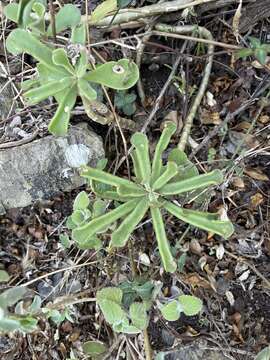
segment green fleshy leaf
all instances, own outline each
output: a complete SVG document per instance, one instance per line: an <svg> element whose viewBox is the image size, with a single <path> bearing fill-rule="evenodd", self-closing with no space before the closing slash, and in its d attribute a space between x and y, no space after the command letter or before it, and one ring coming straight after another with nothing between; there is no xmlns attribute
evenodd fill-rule
<svg viewBox="0 0 270 360"><path fill-rule="evenodd" d="M10 278L9 274L4 270L0 270L0 283L3 282L8 282Z"/></svg>
<svg viewBox="0 0 270 360"><path fill-rule="evenodd" d="M177 148L171 151L168 157L168 161L172 161L176 163L178 166L178 173L172 181L173 182L179 181L191 178L199 175L199 173L195 165L189 160L187 156L184 152Z"/></svg>
<svg viewBox="0 0 270 360"><path fill-rule="evenodd" d="M61 69L57 69L52 61L52 50L48 47L40 42L36 37L29 32L25 30L21 29L14 29L9 35L6 40L6 46L8 51L14 55L18 55L25 52L33 57L38 61L48 68L55 72L58 72L66 74L66 71L61 71Z"/></svg>
<svg viewBox="0 0 270 360"><path fill-rule="evenodd" d="M118 187L122 185L122 186L126 186L127 188L134 189L134 191L136 191L140 190L140 187L134 183L126 179L121 178L117 176L113 175L101 170L89 167L85 167L81 173L81 176L91 180L95 180L102 183Z"/></svg>
<svg viewBox="0 0 270 360"><path fill-rule="evenodd" d="M177 267L177 266L172 256L169 243L167 238L161 213L159 208L151 207L151 214L153 221L153 225L157 240L159 251L165 271L167 272L171 272L172 273L176 271Z"/></svg>
<svg viewBox="0 0 270 360"><path fill-rule="evenodd" d="M99 341L86 341L82 346L84 354L88 355L92 358L96 359L99 355L105 354L108 350L107 346L103 343Z"/></svg>
<svg viewBox="0 0 270 360"><path fill-rule="evenodd" d="M182 295L178 297L178 300L181 306L181 311L183 311L186 316L193 316L199 314L202 309L203 304L201 300L198 298L194 296L188 295Z"/></svg>
<svg viewBox="0 0 270 360"><path fill-rule="evenodd" d="M266 63L267 53L264 49L260 48L259 48L255 50L254 54L257 60L263 65L267 64Z"/></svg>
<svg viewBox="0 0 270 360"><path fill-rule="evenodd" d="M72 28L71 39L71 43L76 44L85 45L86 41L86 27L87 25L83 22L82 22L76 26Z"/></svg>
<svg viewBox="0 0 270 360"><path fill-rule="evenodd" d="M125 185L120 185L117 189L117 193L121 196L139 197L145 196L147 193L142 187L138 187L137 189L134 187L132 187L132 188Z"/></svg>
<svg viewBox="0 0 270 360"><path fill-rule="evenodd" d="M64 69L72 75L75 75L75 70L71 64L68 57L66 51L62 48L58 48L60 49L53 50L52 55L52 60L54 64L64 68Z"/></svg>
<svg viewBox="0 0 270 360"><path fill-rule="evenodd" d="M96 23L104 18L108 14L111 12L112 12L117 9L117 0L105 0L99 4L92 13L91 16L90 20L92 24L95 23Z"/></svg>
<svg viewBox="0 0 270 360"><path fill-rule="evenodd" d="M265 348L261 351L259 353L256 357L255 360L270 360L270 344L269 346Z"/></svg>
<svg viewBox="0 0 270 360"><path fill-rule="evenodd" d="M89 197L85 191L81 191L76 197L73 204L73 210L82 210L87 209L90 203Z"/></svg>
<svg viewBox="0 0 270 360"><path fill-rule="evenodd" d="M168 145L173 134L175 133L176 129L176 125L172 122L166 122L165 125L164 129L157 144L155 151L154 157L152 163L152 173L151 182L153 183L160 177L162 168L162 156L163 152L167 149Z"/></svg>
<svg viewBox="0 0 270 360"><path fill-rule="evenodd" d="M132 135L131 140L131 144L135 146L136 160L139 168L138 170L140 174L141 174L143 179L142 179L144 183L148 183L150 182L151 170L151 166L149 152L149 144L148 139L145 134L140 133L136 133Z"/></svg>
<svg viewBox="0 0 270 360"><path fill-rule="evenodd" d="M257 48L261 46L261 41L257 38L250 36L248 38L253 48Z"/></svg>
<svg viewBox="0 0 270 360"><path fill-rule="evenodd" d="M20 322L17 320L9 318L3 318L1 319L0 320L0 332L10 332L15 331L20 329Z"/></svg>
<svg viewBox="0 0 270 360"><path fill-rule="evenodd" d="M78 82L78 87L79 93L82 98L86 98L89 102L90 101L96 100L97 96L97 95L96 91L92 88L88 81L87 81L83 79L79 79Z"/></svg>
<svg viewBox="0 0 270 360"><path fill-rule="evenodd" d="M74 106L76 101L77 95L76 87L74 85L72 88L67 90L68 91L64 94L63 98L59 104L58 108L48 127L49 132L56 136L64 136L67 134L68 128L71 112Z"/></svg>
<svg viewBox="0 0 270 360"><path fill-rule="evenodd" d="M83 242L90 238L101 230L105 227L113 223L120 218L121 218L131 212L137 204L137 200L131 200L121 205L115 209L99 217L92 220L87 224L83 226L73 230L72 234L72 238L78 242L78 243Z"/></svg>
<svg viewBox="0 0 270 360"><path fill-rule="evenodd" d="M21 286L22 287L16 286L18 287L11 288L7 290L0 294L0 308L5 309L10 306L12 306L16 304L19 300L21 300L26 293L27 291L25 287Z"/></svg>
<svg viewBox="0 0 270 360"><path fill-rule="evenodd" d="M106 321L110 324L115 324L123 322L128 319L127 318L125 312L122 310L121 305L122 298L123 294L121 289L112 287L107 287L97 292L96 300L98 305L99 305Z"/></svg>
<svg viewBox="0 0 270 360"><path fill-rule="evenodd" d="M51 81L39 87L32 89L28 91L24 94L25 98L27 98L30 104L34 104L38 103L43 100L47 99L49 96L53 96L62 91L72 86L72 82L75 81L70 77L66 77L62 79L55 81Z"/></svg>
<svg viewBox="0 0 270 360"><path fill-rule="evenodd" d="M93 205L93 218L95 218L102 215L106 212L106 207L107 209L108 202L100 199L99 199L95 201Z"/></svg>
<svg viewBox="0 0 270 360"><path fill-rule="evenodd" d="M149 203L147 198L143 198L143 199L139 201L133 211L126 217L118 228L112 234L110 246L113 247L121 247L125 246L126 242L127 242L130 235L134 230L138 224L143 218L149 207Z"/></svg>
<svg viewBox="0 0 270 360"><path fill-rule="evenodd" d="M245 58L245 57L253 55L254 51L253 49L249 48L246 48L242 49L238 51L237 51L235 55L236 59Z"/></svg>
<svg viewBox="0 0 270 360"><path fill-rule="evenodd" d="M139 162L138 157L136 151L136 149L133 149L131 153L132 160L133 164L133 169L136 179L136 181L140 184L142 183L143 179L143 175Z"/></svg>
<svg viewBox="0 0 270 360"><path fill-rule="evenodd" d="M59 33L69 28L72 28L79 24L81 19L81 14L79 9L74 5L70 4L65 4L59 11L56 15L55 20L56 29L56 33ZM50 25L47 32L50 37L52 34L52 26Z"/></svg>
<svg viewBox="0 0 270 360"><path fill-rule="evenodd" d="M18 22L18 13L19 5L15 3L13 3L6 5L4 8L4 15L10 20L16 23Z"/></svg>
<svg viewBox="0 0 270 360"><path fill-rule="evenodd" d="M166 184L178 173L178 167L176 163L174 162L170 162L170 160L167 164L166 169L163 173L153 184L152 188L154 191L158 190L164 186Z"/></svg>
<svg viewBox="0 0 270 360"><path fill-rule="evenodd" d="M69 249L71 245L69 236L66 234L60 234L59 237L60 242L62 246L66 249ZM75 226L76 228L76 225Z"/></svg>
<svg viewBox="0 0 270 360"><path fill-rule="evenodd" d="M78 78L82 78L85 74L88 67L88 58L86 50L81 50L80 52L80 56L78 61L77 62L75 66L76 68L76 73ZM95 92L97 91L94 88ZM91 86L92 88L94 87L92 86ZM97 95L96 96L97 98Z"/></svg>
<svg viewBox="0 0 270 360"><path fill-rule="evenodd" d="M174 300L173 300L162 306L160 310L164 318L169 321L175 321L179 319L181 311L178 301Z"/></svg>
<svg viewBox="0 0 270 360"><path fill-rule="evenodd" d="M189 191L198 189L203 187L207 187L211 185L216 185L222 182L223 180L223 176L221 171L219 170L215 170L211 172L206 174L195 176L195 177L184 180L177 182L170 183L161 188L160 191L163 195L171 195L184 193Z"/></svg>
<svg viewBox="0 0 270 360"><path fill-rule="evenodd" d="M172 214L181 220L187 223L197 227L204 230L217 234L225 238L225 239L231 236L234 231L233 224L229 221L215 220L214 217L218 215L205 212L201 212L182 208L168 201L164 204L164 208Z"/></svg>
<svg viewBox="0 0 270 360"><path fill-rule="evenodd" d="M116 62L115 61L107 62L97 67L96 69L89 72L87 74L84 78L88 81L96 83L101 84L110 88L118 90L124 90L129 88L136 84L139 78L139 71L137 66L135 63L131 62L127 59L122 59Z"/></svg>
<svg viewBox="0 0 270 360"><path fill-rule="evenodd" d="M130 317L133 325L137 328L141 330L143 330L147 328L148 324L148 318L147 313L145 307L143 303L135 302L131 304L129 311Z"/></svg>

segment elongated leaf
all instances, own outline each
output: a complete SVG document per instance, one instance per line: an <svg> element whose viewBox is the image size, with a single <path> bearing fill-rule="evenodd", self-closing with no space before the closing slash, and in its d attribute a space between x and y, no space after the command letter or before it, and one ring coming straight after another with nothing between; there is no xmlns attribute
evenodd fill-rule
<svg viewBox="0 0 270 360"><path fill-rule="evenodd" d="M88 66L88 58L86 50L81 50L80 53L80 57L75 66L76 68L77 77L80 78L85 74ZM86 81L85 79L84 81Z"/></svg>
<svg viewBox="0 0 270 360"><path fill-rule="evenodd" d="M133 325L137 328L141 330L143 330L147 328L148 324L148 320L147 313L145 307L143 303L135 302L131 304L129 311L131 320Z"/></svg>
<svg viewBox="0 0 270 360"><path fill-rule="evenodd" d="M54 71L61 72L66 74L66 71L62 71L53 64L52 59L52 50L48 47L40 42L37 38L27 31L22 29L16 29L11 32L7 38L6 43L7 50L14 55L20 54L24 52L32 56L46 67Z"/></svg>
<svg viewBox="0 0 270 360"><path fill-rule="evenodd" d="M113 233L111 239L110 246L113 247L121 247L125 246L126 242L127 242L130 235L138 224L143 218L149 207L149 203L147 198L145 196L143 199L139 201L133 211L125 218L121 224Z"/></svg>
<svg viewBox="0 0 270 360"><path fill-rule="evenodd" d="M65 4L59 11L56 15L55 19L56 27L56 33L59 33L69 28L72 28L79 24L81 19L81 14L79 9L74 5L70 4ZM52 28L50 24L47 31L48 35L52 36Z"/></svg>
<svg viewBox="0 0 270 360"><path fill-rule="evenodd" d="M254 50L250 48L244 48L242 49L237 51L235 54L236 59L247 57L247 56L251 56L254 52Z"/></svg>
<svg viewBox="0 0 270 360"><path fill-rule="evenodd" d="M161 188L166 184L177 174L178 170L178 166L173 162L168 162L166 168L165 172L155 181L152 187L153 190L157 190Z"/></svg>
<svg viewBox="0 0 270 360"><path fill-rule="evenodd" d="M177 265L174 260L172 256L169 243L166 234L162 217L161 213L159 208L151 207L151 214L153 221L153 225L157 240L158 244L159 251L165 271L170 272L172 273L176 271L177 267Z"/></svg>
<svg viewBox="0 0 270 360"><path fill-rule="evenodd" d="M139 71L137 66L135 63L131 62L127 59L122 59L117 62L113 61L112 62L108 62L97 67L97 69L89 72L87 74L84 78L88 81L100 84L118 90L125 90L135 85L139 78Z"/></svg>
<svg viewBox="0 0 270 360"><path fill-rule="evenodd" d="M131 153L132 160L133 164L133 170L136 178L136 182L140 184L143 180L143 172L142 174L138 159L136 151L136 149L133 149Z"/></svg>
<svg viewBox="0 0 270 360"><path fill-rule="evenodd" d="M99 5L98 5L92 13L91 16L91 22L94 23L95 23L102 19L108 14L113 11L117 9L117 0L105 0Z"/></svg>
<svg viewBox="0 0 270 360"><path fill-rule="evenodd" d="M121 178L117 176L113 175L101 170L89 167L85 167L85 169L81 172L81 176L87 178L91 180L95 180L102 183L118 187L118 186L122 185L132 189L140 191L140 187L134 183L126 179Z"/></svg>
<svg viewBox="0 0 270 360"><path fill-rule="evenodd" d="M66 77L58 81L51 81L46 84L36 88L30 90L25 93L24 96L29 100L30 104L35 104L41 101L46 99L50 96L53 96L59 92L60 92L71 86L74 81L71 77Z"/></svg>
<svg viewBox="0 0 270 360"><path fill-rule="evenodd" d="M113 223L120 218L121 218L133 210L136 205L138 200L131 200L121 205L115 209L99 217L94 219L87 224L79 228L73 230L72 235L73 239L77 241L78 243L83 242L90 238L97 233L102 229L108 225Z"/></svg>
<svg viewBox="0 0 270 360"><path fill-rule="evenodd" d="M59 105L57 110L48 127L48 129L53 135L58 136L63 136L67 134L70 117L71 111L72 110L74 106L76 101L77 95L76 87L74 86L70 89L68 89Z"/></svg>
<svg viewBox="0 0 270 360"><path fill-rule="evenodd" d="M131 200L135 200L133 196L123 196L119 195L117 191L111 190L104 190L100 188L99 184L95 181L91 181L91 187L93 191L96 195L105 199L118 201L119 202L126 202ZM105 185L103 184L102 184L100 185Z"/></svg>
<svg viewBox="0 0 270 360"><path fill-rule="evenodd" d="M133 188L128 187L125 185L120 185L117 190L117 193L121 196L139 197L146 196L147 194L145 190L141 187L138 187L138 189L131 187Z"/></svg>
<svg viewBox="0 0 270 360"><path fill-rule="evenodd" d="M138 170L142 175L143 179L142 183L150 183L151 171L151 167L149 151L149 144L147 136L141 133L135 133L131 138L131 142L135 147L136 158L137 160L139 169Z"/></svg>
<svg viewBox="0 0 270 360"><path fill-rule="evenodd" d="M85 22L81 22L81 23L77 25L78 26L72 28L71 39L71 43L76 44L85 45L86 41L86 28L87 24Z"/></svg>
<svg viewBox="0 0 270 360"><path fill-rule="evenodd" d="M210 185L216 185L222 182L223 178L222 173L220 170L214 170L214 171L188 179L173 183L170 183L161 188L160 191L163 195L168 195L179 194L204 187L208 187Z"/></svg>
<svg viewBox="0 0 270 360"><path fill-rule="evenodd" d="M174 300L173 300L162 306L160 310L164 318L169 321L175 321L179 319L181 311L178 301Z"/></svg>
<svg viewBox="0 0 270 360"><path fill-rule="evenodd" d="M229 221L213 220L213 215L206 212L197 212L192 210L184 209L172 203L167 201L164 205L165 209L166 209L172 214L181 220L192 225L207 231L218 234L226 239L231 236L234 231L233 224Z"/></svg>
<svg viewBox="0 0 270 360"><path fill-rule="evenodd" d="M152 163L152 175L151 182L154 183L161 174L162 164L162 156L163 152L167 149L168 145L173 134L175 133L176 129L176 125L172 122L167 122L161 135L156 147L154 157Z"/></svg>
<svg viewBox="0 0 270 360"><path fill-rule="evenodd" d="M66 51L62 48L61 48L54 50L52 53L52 60L54 64L64 68L64 69L72 75L75 75L75 70L71 64L69 60Z"/></svg>
<svg viewBox="0 0 270 360"><path fill-rule="evenodd" d="M193 316L198 314L202 309L203 304L201 300L198 298L194 296L190 295L182 295L178 297L178 300L181 306L182 311L183 311L186 316Z"/></svg>
<svg viewBox="0 0 270 360"><path fill-rule="evenodd" d="M0 320L0 332L10 332L15 331L20 329L20 322L17 320L9 318L3 318L1 319Z"/></svg>
<svg viewBox="0 0 270 360"><path fill-rule="evenodd" d="M96 92L91 86L88 81L87 81L83 79L79 79L78 82L78 87L79 93L82 98L85 98L90 101L94 100L97 98L97 94Z"/></svg>

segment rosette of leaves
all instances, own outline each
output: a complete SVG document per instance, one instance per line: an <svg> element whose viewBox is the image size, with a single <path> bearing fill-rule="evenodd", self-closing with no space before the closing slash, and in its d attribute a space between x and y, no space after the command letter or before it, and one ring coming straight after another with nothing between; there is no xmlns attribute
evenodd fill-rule
<svg viewBox="0 0 270 360"><path fill-rule="evenodd" d="M91 203L87 194L84 190L77 195L73 204L73 211L71 215L67 219L66 225L71 231L82 226L89 222L89 221L98 217L104 214L107 206L107 202L99 199ZM84 249L89 249L89 247L96 249L101 248L102 244L98 236L98 232L92 236L93 237L88 238L86 243L81 242L76 244L79 248Z"/></svg>
<svg viewBox="0 0 270 360"><path fill-rule="evenodd" d="M80 227L73 230L72 236L79 243L84 243L95 234L106 226L114 223L123 218L122 223L112 232L110 247L122 247L126 245L130 235L148 212L150 212L160 255L165 271L174 272L177 266L172 256L163 220L164 211L191 225L227 238L233 233L233 224L229 221L220 219L218 214L191 210L182 207L171 201L174 196L222 183L223 177L221 171L217 170L198 176L197 172L187 159L186 155L177 148L169 152L167 165L163 165L163 153L166 149L172 136L176 130L176 125L168 121L159 140L151 164L149 152L149 145L147 137L141 133L135 133L130 139L134 147L132 154L134 176L134 181L112 175L102 170L89 167L84 167L81 173L82 176L90 180L90 185L98 197L117 201L116 208Z"/></svg>
<svg viewBox="0 0 270 360"><path fill-rule="evenodd" d="M129 334L134 334L139 333L143 330L147 328L148 324L148 317L145 304L142 302L132 302L128 309L124 308L122 301L123 299L123 292L120 288L114 287L107 287L97 292L96 300L103 314L105 319L112 327L115 332L121 332Z"/></svg>
<svg viewBox="0 0 270 360"><path fill-rule="evenodd" d="M71 112L76 102L77 97L80 96L86 108L90 102L96 100L97 94L91 84L92 83L100 84L118 90L124 90L133 86L137 81L139 77L139 71L137 65L127 59L122 59L118 61L111 61L98 66L93 70L89 64L86 50L82 48L79 57L74 64L71 63L66 52L63 48L53 49L44 44L29 31L22 29L16 29L11 32L6 41L7 50L15 55L22 53L26 53L30 55L38 62L37 67L37 77L33 80L27 81L22 84L22 88L26 91L24 95L30 104L35 104L53 95L58 104L58 107L55 114L51 120L49 126L49 131L56 136L62 136L67 133Z"/></svg>

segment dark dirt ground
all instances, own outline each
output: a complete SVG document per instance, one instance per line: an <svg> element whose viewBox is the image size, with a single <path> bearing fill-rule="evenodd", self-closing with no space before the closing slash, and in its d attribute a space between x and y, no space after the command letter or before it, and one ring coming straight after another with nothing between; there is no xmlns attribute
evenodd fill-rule
<svg viewBox="0 0 270 360"><path fill-rule="evenodd" d="M147 222L135 232L134 258L138 261L140 254L147 254L152 262L151 268L138 264L138 271L164 284L162 291L167 296L174 285L203 299L205 307L201 317L182 317L179 321L166 323L155 308L151 312L149 334L153 350L164 351L171 348L173 343L188 344L200 338L206 339L210 347L219 348L227 353L229 359L244 360L253 359L255 354L270 343L270 293L269 284L270 272L269 201L270 171L270 103L259 113L261 99L269 93L270 65L259 69L253 58L233 60L230 52L219 48L215 57L208 88L215 101L213 106L205 96L195 120L191 135L195 143L199 144L215 127L222 123L228 112L233 112L254 96L255 101L233 119L196 154L193 160L199 169L226 168L226 181L225 186L215 190L212 195L204 197L202 204L212 211L220 209L226 204L228 216L235 225L235 233L227 242L218 237L193 229L186 231L186 225L170 217L166 218L166 231L178 257L187 251L187 257L184 270L171 276L159 271L159 258L156 251L151 224ZM105 252L81 251L73 247L67 250L60 245L59 234L68 232L64 225L66 217L72 212L72 203L79 190L60 195L29 208L11 210L0 219L0 249L1 263L11 277L8 287L35 280L29 287L43 298L43 305L67 296L95 297L96 290L102 287L117 284L118 279L127 279L130 272L127 248L110 256ZM71 306L74 322L65 321L58 327L43 318L39 323L39 330L30 335L14 334L0 337L0 356L2 360L21 359L67 359L71 349L81 349L81 345L85 340L98 339L112 346L111 359L118 359L119 344L123 339L116 339L93 303L89 302ZM159 135L162 122L171 110L177 110L177 120L181 127L191 102L188 89L194 85L198 86L203 68L203 62L196 47L189 45L179 67L178 76L185 74L187 83L180 94L173 82L165 93L159 109L147 132L153 147ZM142 77L146 91L147 103L144 109L136 99L137 110L134 117L147 118L161 89L170 73L181 41L154 37L144 51L155 59L154 67L146 56L142 69ZM230 25L236 8L234 4L208 11L188 20L207 27L213 33L215 41L237 44ZM125 154L118 130L90 122L93 129L103 137L111 168L117 166L117 155ZM270 33L269 19L263 19L250 28L248 34L265 40ZM122 351L133 352L135 360L143 350L142 336L127 338ZM110 58L122 57L120 50L112 45L96 49ZM126 175L127 171L124 163L118 170L119 174ZM256 115L257 120L250 133L245 135ZM93 265L71 268L76 265L94 261ZM49 275L53 271L67 267L69 270ZM72 122L79 122L84 116L74 116ZM49 119L50 111L50 107L44 113L44 118ZM40 113L41 107L35 106L33 114ZM107 33L102 36L108 39L116 34ZM172 51L166 51L158 45L167 46ZM128 142L131 134L125 131L125 136ZM27 113L24 109L22 113L27 123ZM5 36L10 31L10 26L5 29ZM4 54L0 53L1 61L5 61ZM189 146L186 153L191 154L192 150ZM135 30L125 30L131 35ZM242 33L246 41L247 33Z"/></svg>

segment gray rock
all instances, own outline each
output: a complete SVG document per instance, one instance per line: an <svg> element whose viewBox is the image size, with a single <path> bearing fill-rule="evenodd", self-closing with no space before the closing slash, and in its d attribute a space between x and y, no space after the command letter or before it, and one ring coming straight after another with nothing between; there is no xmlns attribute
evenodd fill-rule
<svg viewBox="0 0 270 360"><path fill-rule="evenodd" d="M50 199L58 193L64 191L69 191L85 184L85 179L79 176L78 167L83 164L88 164L94 167L98 160L104 157L104 150L102 140L94 133L88 129L87 124L82 124L70 128L69 133L66 137L58 137L49 136L18 147L0 150L0 212L8 209L27 206L38 200L43 200Z"/></svg>
<svg viewBox="0 0 270 360"><path fill-rule="evenodd" d="M155 360L211 360L228 360L228 357L224 356L221 351L211 351L207 346L207 342L202 340L198 341L194 341L189 345L181 345L172 350L158 354Z"/></svg>
<svg viewBox="0 0 270 360"><path fill-rule="evenodd" d="M8 83L8 79L1 77L1 67L0 69L0 120L4 120L11 114L15 107L15 104L13 91L11 83Z"/></svg>

